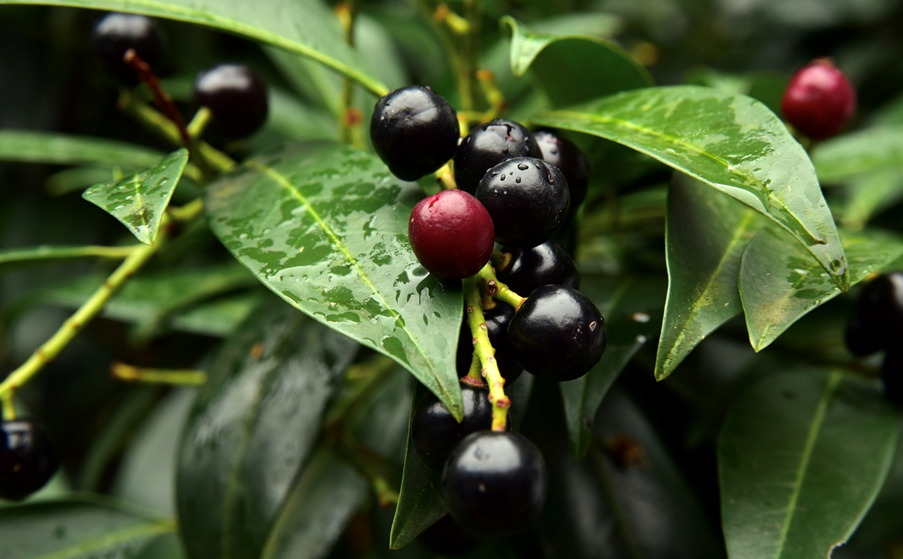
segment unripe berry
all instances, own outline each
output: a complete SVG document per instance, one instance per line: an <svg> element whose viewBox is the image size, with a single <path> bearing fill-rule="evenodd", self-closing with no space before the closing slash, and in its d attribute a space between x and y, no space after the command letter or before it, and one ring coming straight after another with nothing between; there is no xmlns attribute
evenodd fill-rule
<svg viewBox="0 0 903 559"><path fill-rule="evenodd" d="M786 120L800 132L814 139L822 139L837 135L844 128L854 115L856 108L856 96L854 88L844 74L828 59L819 59L797 71L791 79L782 99L781 109Z"/></svg>

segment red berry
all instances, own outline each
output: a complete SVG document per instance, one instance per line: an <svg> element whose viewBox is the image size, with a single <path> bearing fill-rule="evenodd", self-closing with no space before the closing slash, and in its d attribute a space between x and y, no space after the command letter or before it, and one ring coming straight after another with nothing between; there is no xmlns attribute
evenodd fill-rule
<svg viewBox="0 0 903 559"><path fill-rule="evenodd" d="M827 59L819 59L799 70L791 79L782 99L781 109L786 120L802 133L814 139L822 139L837 135L846 125L854 115L856 107L856 95L853 87L844 74Z"/></svg>
<svg viewBox="0 0 903 559"><path fill-rule="evenodd" d="M429 272L443 280L457 280L472 276L478 272L489 259L493 248L494 232L492 220L487 210L476 198L465 192L456 189L443 191L419 202L412 212L409 224L409 238L416 257Z"/></svg>

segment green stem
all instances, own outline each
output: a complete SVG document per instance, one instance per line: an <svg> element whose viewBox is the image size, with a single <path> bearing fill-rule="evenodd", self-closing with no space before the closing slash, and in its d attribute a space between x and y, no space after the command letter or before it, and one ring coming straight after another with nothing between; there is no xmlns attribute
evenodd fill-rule
<svg viewBox="0 0 903 559"><path fill-rule="evenodd" d="M354 105L355 81L346 76L343 80L341 98L340 138L343 143L354 146L363 150L366 146L360 133L363 115L360 109ZM343 29L346 41L351 47L355 47L355 29L359 5L358 0L347 0L336 7L336 11Z"/></svg>
<svg viewBox="0 0 903 559"><path fill-rule="evenodd" d="M111 373L114 378L125 381L158 384L195 386L206 383L208 377L204 371L192 370L179 370L144 368L132 366L116 361L111 368Z"/></svg>
<svg viewBox="0 0 903 559"><path fill-rule="evenodd" d="M510 305L517 311L526 299L513 291L505 284L499 281L488 262L478 273L476 277L485 285L488 293L494 298Z"/></svg>
<svg viewBox="0 0 903 559"><path fill-rule="evenodd" d="M8 392L4 393L0 393L0 406L2 406L2 419L5 421L12 421L16 419L16 415L12 392Z"/></svg>
<svg viewBox="0 0 903 559"><path fill-rule="evenodd" d="M475 108L474 99L476 74L479 63L479 42L481 29L482 9L482 0L464 0L464 13L468 23L468 32L464 39L462 73L460 79L464 79L464 88L469 98L467 105L462 99L462 109L470 110Z"/></svg>
<svg viewBox="0 0 903 559"><path fill-rule="evenodd" d="M199 138L212 118L213 114L208 107L201 107L197 112L187 127L187 132L191 138Z"/></svg>
<svg viewBox="0 0 903 559"><path fill-rule="evenodd" d="M494 356L495 351L490 342L487 328L481 306L481 296L479 286L480 279L478 275L464 280L463 284L468 325L475 340L474 353L479 359L482 368L481 375L485 377L489 390L489 400L493 405L492 431L506 431L508 409L511 404L510 399L505 395L504 388L505 380L500 373L497 362Z"/></svg>
<svg viewBox="0 0 903 559"><path fill-rule="evenodd" d="M448 162L434 173L441 188L444 190L456 189L457 187L454 174L451 170L450 162Z"/></svg>
<svg viewBox="0 0 903 559"><path fill-rule="evenodd" d="M483 387L485 386L481 374L481 361L474 351L470 368L467 375L460 379L462 383L470 386Z"/></svg>

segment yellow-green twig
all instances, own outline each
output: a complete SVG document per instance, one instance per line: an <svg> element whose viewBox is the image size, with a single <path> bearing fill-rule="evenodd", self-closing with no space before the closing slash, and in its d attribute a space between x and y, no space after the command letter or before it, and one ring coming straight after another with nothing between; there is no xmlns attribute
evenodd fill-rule
<svg viewBox="0 0 903 559"><path fill-rule="evenodd" d="M5 421L11 421L16 419L16 414L14 405L12 392L7 392L5 393L0 393L0 406L2 406L2 419Z"/></svg>
<svg viewBox="0 0 903 559"><path fill-rule="evenodd" d="M479 275L464 280L463 284L468 325L475 340L474 351L479 360L482 367L481 374L486 380L489 390L489 400L493 405L492 431L506 431L508 409L511 404L510 399L505 395L504 388L505 380L500 373L493 348L488 337L488 332L481 306L481 298L479 284Z"/></svg>
<svg viewBox="0 0 903 559"><path fill-rule="evenodd" d="M482 284L486 286L485 289L492 297L510 305L517 311L526 299L513 291L505 284L499 281L489 263L488 263L478 272L477 276Z"/></svg>
<svg viewBox="0 0 903 559"><path fill-rule="evenodd" d="M179 370L144 368L134 366L119 362L115 362L111 368L111 373L114 378L125 381L157 384L180 385L202 385L208 380L205 371L191 370Z"/></svg>

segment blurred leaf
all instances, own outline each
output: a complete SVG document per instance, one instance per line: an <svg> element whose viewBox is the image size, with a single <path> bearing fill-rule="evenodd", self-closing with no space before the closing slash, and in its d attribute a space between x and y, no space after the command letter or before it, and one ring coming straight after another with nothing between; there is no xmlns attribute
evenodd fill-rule
<svg viewBox="0 0 903 559"><path fill-rule="evenodd" d="M655 366L656 379L661 380L670 375L684 359L699 343L742 310L738 281L742 254L755 232L767 223L759 214L726 196L714 193L703 184L689 179L677 179L672 184L669 193L666 245L669 280L668 295ZM791 243L794 251L798 245L785 237L784 242Z"/></svg>
<svg viewBox="0 0 903 559"><path fill-rule="evenodd" d="M176 314L169 323L170 327L175 330L221 337L230 336L250 314L268 295L264 292L251 291L221 297Z"/></svg>
<svg viewBox="0 0 903 559"><path fill-rule="evenodd" d="M784 234L763 228L751 241L743 255L739 279L740 290L751 346L758 352L768 346L790 326L803 316L841 293L828 275L795 243L788 243ZM903 254L903 238L876 230L843 234L851 269L851 280L854 285L872 273L885 267Z"/></svg>
<svg viewBox="0 0 903 559"><path fill-rule="evenodd" d="M339 131L339 125L329 113L301 102L297 98L282 90L272 87L269 92L271 118L268 121L268 127L279 132L288 138L299 140L308 139L338 139ZM287 54L279 50L280 54Z"/></svg>
<svg viewBox="0 0 903 559"><path fill-rule="evenodd" d="M106 503L102 501L85 499L30 504L0 509L0 540L3 559L33 559L38 557L55 558L90 559L101 557L119 557L126 559L136 557L153 538L176 531L175 521L149 518Z"/></svg>
<svg viewBox="0 0 903 559"><path fill-rule="evenodd" d="M119 167L104 167L87 166L67 168L59 171L48 177L45 183L45 188L48 193L54 196L60 196L69 192L83 190L92 185L111 180L120 180L122 173ZM146 165L140 166L128 166L129 170L140 168ZM159 154L156 159L148 164L152 164L158 160Z"/></svg>
<svg viewBox="0 0 903 559"><path fill-rule="evenodd" d="M117 219L131 231L139 241L145 244L153 245L165 210L183 172L188 159L188 151L182 148L162 159L153 166L126 177L121 180L94 185L81 194L84 199L96 205Z"/></svg>
<svg viewBox="0 0 903 559"><path fill-rule="evenodd" d="M224 345L207 368L209 380L201 389L181 441L177 473L177 500L180 525L189 556L194 558L215 557L251 558L259 556L272 523L292 489L295 478L319 432L322 413L340 377L355 355L356 344L307 319L288 305L274 301L259 309Z"/></svg>
<svg viewBox="0 0 903 559"><path fill-rule="evenodd" d="M608 336L607 346L601 361L583 377L572 381L560 383L571 452L576 459L582 459L589 450L596 413L609 389L632 357L647 340L653 337L661 324L665 290L664 281L648 278L628 278L615 284L604 282L598 277L584 275L581 281L581 290L589 296L600 310L605 319Z"/></svg>
<svg viewBox="0 0 903 559"><path fill-rule="evenodd" d="M134 248L129 246L121 247L87 246L45 246L20 249L0 250L0 273L7 272L44 264L51 264L63 261L94 258L110 258L121 259L126 257Z"/></svg>
<svg viewBox="0 0 903 559"><path fill-rule="evenodd" d="M887 170L903 171L903 126L883 126L870 128L860 131L846 134L824 141L815 148L812 156L819 178L822 182L838 182L861 174Z"/></svg>
<svg viewBox="0 0 903 559"><path fill-rule="evenodd" d="M836 371L803 370L771 375L747 390L733 406L722 428L718 451L723 527L731 559L801 559L830 557L831 551L849 538L871 505L887 475L898 434L896 416L873 382Z"/></svg>
<svg viewBox="0 0 903 559"><path fill-rule="evenodd" d="M776 114L780 114L780 106L782 97L788 82L788 76L775 72L753 72L742 74L730 74L706 67L698 67L690 70L685 78L686 83L711 87L727 92L746 95L758 100L764 104Z"/></svg>
<svg viewBox="0 0 903 559"><path fill-rule="evenodd" d="M388 356L405 367L442 400L458 418L463 408L456 371L454 346L461 320L462 296L458 285L444 285L420 266L410 246L407 234L409 214L419 192L415 185L396 180L377 157L329 142L297 144L273 155L245 163L239 171L225 176L208 187L206 201L211 228L224 245L269 288L293 305L333 329Z"/></svg>
<svg viewBox="0 0 903 559"><path fill-rule="evenodd" d="M849 288L849 270L830 210L824 200L811 163L805 151L790 135L782 122L762 104L750 98L693 86L678 86L625 92L589 104L577 109L546 112L532 119L534 124L577 131L609 139L642 152L741 201L782 226L809 250L843 290Z"/></svg>
<svg viewBox="0 0 903 559"><path fill-rule="evenodd" d="M512 72L517 77L523 76L529 67L533 69L539 82L555 107L565 106L594 99L622 91L647 87L653 85L653 81L647 70L628 53L610 41L596 37L570 34L555 35L534 32L507 15L501 19L502 26L508 25L512 32L510 54Z"/></svg>
<svg viewBox="0 0 903 559"><path fill-rule="evenodd" d="M337 18L320 0L269 0L265 3L252 5L240 0L224 0L212 3L198 2L194 0L162 0L152 3L137 3L126 0L0 0L0 4L37 4L85 8L121 12L137 13L153 17L168 18L211 27L269 44L309 58L354 80L371 91L385 93L385 86L371 74L360 54L346 43Z"/></svg>
<svg viewBox="0 0 903 559"><path fill-rule="evenodd" d="M101 163L139 168L149 166L158 162L162 154L149 148L105 139L67 135L55 133L8 130L0 130L0 160L56 164ZM6 3L0 0L0 4Z"/></svg>
<svg viewBox="0 0 903 559"><path fill-rule="evenodd" d="M848 179L844 192L845 197L842 203L833 205L833 209L843 227L853 229L862 229L873 216L893 206L903 200L903 174L899 171L886 171L866 174Z"/></svg>

